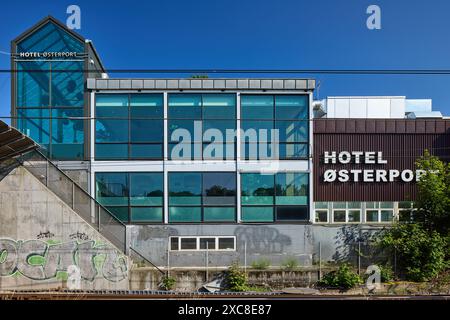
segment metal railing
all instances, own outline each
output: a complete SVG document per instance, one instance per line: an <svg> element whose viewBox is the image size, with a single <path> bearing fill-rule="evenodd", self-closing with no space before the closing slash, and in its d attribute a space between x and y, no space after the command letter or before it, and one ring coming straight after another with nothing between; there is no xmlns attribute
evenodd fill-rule
<svg viewBox="0 0 450 320"><path fill-rule="evenodd" d="M49 189L68 205L84 220L97 230L103 236L121 251L125 254L128 254L128 250L126 225L122 222L112 213L95 200L94 198L47 158L36 149L21 156L19 160L24 168L25 168L37 178Z"/></svg>

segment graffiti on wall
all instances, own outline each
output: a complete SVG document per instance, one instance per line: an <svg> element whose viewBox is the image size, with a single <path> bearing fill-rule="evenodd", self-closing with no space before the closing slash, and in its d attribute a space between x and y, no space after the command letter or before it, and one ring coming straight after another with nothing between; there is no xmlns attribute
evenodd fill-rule
<svg viewBox="0 0 450 320"><path fill-rule="evenodd" d="M286 235L280 233L277 229L270 227L262 226L264 227L238 227L235 232L238 243L247 243L247 249L250 252L270 254L271 253L280 253L284 251L285 246L291 245L291 238Z"/></svg>
<svg viewBox="0 0 450 320"><path fill-rule="evenodd" d="M67 275L71 267L76 266L80 272L81 279L92 282L97 278L101 277L111 282L118 282L127 278L128 270L127 258L115 249L109 246L91 241L80 242L76 241L64 242L59 243L54 241L30 240L15 240L2 238L0 241L0 276L23 276L32 280L47 280L55 278L61 273Z"/></svg>

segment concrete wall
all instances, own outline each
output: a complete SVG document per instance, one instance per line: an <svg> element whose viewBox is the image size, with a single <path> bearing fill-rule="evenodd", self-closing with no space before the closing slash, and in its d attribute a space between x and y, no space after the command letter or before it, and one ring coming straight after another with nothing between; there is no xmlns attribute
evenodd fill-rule
<svg viewBox="0 0 450 320"><path fill-rule="evenodd" d="M311 266L314 262L319 260L319 245L321 249L321 261L342 261L355 259L354 245L358 239L365 239L379 228L358 225L332 226L297 224L273 224L261 225L239 224L205 224L201 225L137 226L129 226L132 242L132 246L136 248L158 266L167 266L169 236L236 236L236 252L208 251L208 266L213 267L225 267L237 260L242 266L245 260L244 247L246 243L246 257L247 265L251 265L253 261L264 258L270 260L272 266L280 266L288 259L296 258L300 266ZM206 251L169 251L169 257L170 267L202 267L206 265Z"/></svg>
<svg viewBox="0 0 450 320"><path fill-rule="evenodd" d="M248 282L251 285L264 286L274 289L279 289L287 287L307 287L316 282L317 282L319 273L317 269L306 269L304 270L287 271L279 270L247 270ZM208 278L206 278L206 270L192 269L190 270L172 270L170 274L176 281L173 289L179 291L195 291L202 288L205 283L218 279L220 279L223 286L226 286L226 281L225 270L208 270ZM130 290L161 290L160 286L162 281L163 275L157 271L151 268L137 268L130 271Z"/></svg>
<svg viewBox="0 0 450 320"><path fill-rule="evenodd" d="M15 289L19 290L38 289L74 288L106 290L111 289L128 289L129 283L128 279L129 265L128 259L124 256L94 229L80 217L75 212L23 167L15 169L0 182L0 290Z"/></svg>

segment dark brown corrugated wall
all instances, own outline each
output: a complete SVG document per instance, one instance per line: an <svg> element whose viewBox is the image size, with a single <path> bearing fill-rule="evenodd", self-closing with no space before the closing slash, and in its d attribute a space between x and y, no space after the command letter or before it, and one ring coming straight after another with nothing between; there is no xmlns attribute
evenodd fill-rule
<svg viewBox="0 0 450 320"><path fill-rule="evenodd" d="M414 200L416 195L416 188L415 183L405 183L401 181L391 182L323 182L323 175L326 169L346 170L357 169L379 169L388 170L393 169L402 170L415 168L415 160L422 155L425 149L446 161L450 161L450 120L403 120L381 119L377 120L367 119L316 119L314 123L313 159L314 165L314 201L403 201ZM360 164L324 164L323 157L325 151L331 152L350 151L383 151L383 158L389 163L372 165Z"/></svg>

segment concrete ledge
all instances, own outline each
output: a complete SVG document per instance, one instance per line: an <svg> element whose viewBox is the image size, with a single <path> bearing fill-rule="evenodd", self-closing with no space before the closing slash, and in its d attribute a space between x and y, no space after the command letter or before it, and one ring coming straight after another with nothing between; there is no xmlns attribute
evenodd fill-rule
<svg viewBox="0 0 450 320"><path fill-rule="evenodd" d="M109 79L97 79L91 78L87 80L87 88L91 90L129 90L133 89L138 90L142 89L155 90L165 89L180 90L212 89L225 90L249 89L256 90L278 90L282 91L289 90L297 90L310 91L315 89L315 80L311 79L239 79L235 78L199 79Z"/></svg>

